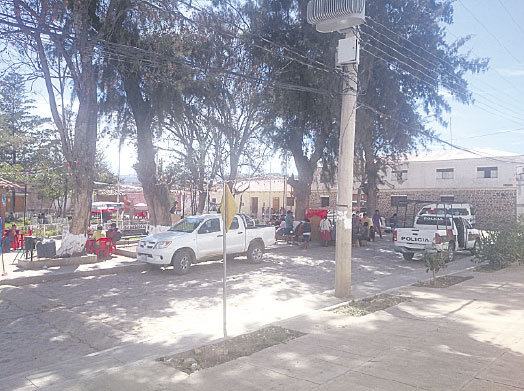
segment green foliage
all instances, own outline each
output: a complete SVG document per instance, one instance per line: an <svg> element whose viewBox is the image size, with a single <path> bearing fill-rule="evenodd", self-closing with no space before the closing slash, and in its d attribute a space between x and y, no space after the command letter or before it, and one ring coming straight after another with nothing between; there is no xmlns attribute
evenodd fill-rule
<svg viewBox="0 0 524 391"><path fill-rule="evenodd" d="M489 265L495 269L499 269L514 264L524 264L524 222L522 221L517 223L507 224L498 230L485 231L481 241L482 243L480 251L476 255L477 262L489 262Z"/></svg>
<svg viewBox="0 0 524 391"><path fill-rule="evenodd" d="M457 101L467 104L473 101L464 75L484 71L487 67L488 60L473 58L459 52L470 37L460 38L453 42L446 33L447 26L453 22L453 2L445 0L427 1L421 0L366 1L367 23L361 26L361 58L358 75L359 87L356 135L356 153L362 163L359 172L369 202L374 201L384 168L401 160L409 153L432 142L433 131L425 121L430 116L444 124L443 114L451 107L442 91L447 90ZM371 210L376 207L368 203Z"/></svg>
<svg viewBox="0 0 524 391"><path fill-rule="evenodd" d="M423 258L427 268L427 272L431 271L433 274L433 283L435 286L437 282L436 275L439 271L446 268L447 253L444 251L426 251Z"/></svg>

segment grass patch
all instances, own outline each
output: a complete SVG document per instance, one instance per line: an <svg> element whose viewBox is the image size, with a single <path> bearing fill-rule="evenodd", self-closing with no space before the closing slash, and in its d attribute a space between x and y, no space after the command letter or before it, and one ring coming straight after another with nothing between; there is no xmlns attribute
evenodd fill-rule
<svg viewBox="0 0 524 391"><path fill-rule="evenodd" d="M188 374L190 374L202 369L210 368L254 353L278 344L287 342L304 335L305 333L276 326L270 326L251 333L242 335L229 339L184 352L169 356L162 357L156 360L162 363L173 367Z"/></svg>
<svg viewBox="0 0 524 391"><path fill-rule="evenodd" d="M473 271L474 272L488 273L492 273L506 268L507 266L494 265L490 264L484 264L486 265L481 265L474 268Z"/></svg>
<svg viewBox="0 0 524 391"><path fill-rule="evenodd" d="M354 300L347 304L334 310L334 312L355 317L359 317L367 315L377 311L383 310L409 300L409 297L385 294L381 294L373 297L358 300Z"/></svg>
<svg viewBox="0 0 524 391"><path fill-rule="evenodd" d="M444 276L436 278L436 286L433 280L424 281L422 282L418 282L412 285L416 287L435 288L445 288L461 283L465 281L473 278L473 276L455 276L451 275L449 276Z"/></svg>

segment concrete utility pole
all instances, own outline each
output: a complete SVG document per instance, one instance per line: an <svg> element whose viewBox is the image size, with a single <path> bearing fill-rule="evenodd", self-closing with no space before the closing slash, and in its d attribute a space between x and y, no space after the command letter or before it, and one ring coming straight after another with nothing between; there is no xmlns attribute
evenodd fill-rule
<svg viewBox="0 0 524 391"><path fill-rule="evenodd" d="M337 179L338 183L337 206L335 266L335 296L341 298L351 296L351 263L352 241L352 212L353 190L353 172L356 106L357 94L357 71L358 63L344 65L345 83L342 100L339 146L339 154ZM348 33L345 38L351 38L352 33Z"/></svg>
<svg viewBox="0 0 524 391"><path fill-rule="evenodd" d="M337 56L337 66L342 67L344 74L344 89L343 93L339 145L339 161L337 177L338 184L337 205L335 268L335 297L344 298L351 296L352 205L353 197L353 171L357 86L357 79L359 56L359 44L352 29L365 21L365 0L310 0L307 7L307 14L308 22L315 25L318 32L326 33L338 31L346 33L346 38L339 41Z"/></svg>

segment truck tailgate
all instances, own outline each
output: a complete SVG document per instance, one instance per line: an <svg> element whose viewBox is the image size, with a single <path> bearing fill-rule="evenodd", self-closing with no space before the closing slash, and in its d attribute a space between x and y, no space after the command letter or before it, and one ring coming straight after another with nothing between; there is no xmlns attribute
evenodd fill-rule
<svg viewBox="0 0 524 391"><path fill-rule="evenodd" d="M431 230L422 230L414 228L400 228L396 230L397 232L397 238L395 242L395 246L408 248L413 249L423 250L424 249L432 244L435 236L435 231Z"/></svg>

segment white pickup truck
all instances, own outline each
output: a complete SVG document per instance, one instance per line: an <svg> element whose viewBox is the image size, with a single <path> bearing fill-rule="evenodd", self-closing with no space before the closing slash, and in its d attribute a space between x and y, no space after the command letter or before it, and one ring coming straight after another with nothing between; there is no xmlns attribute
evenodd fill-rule
<svg viewBox="0 0 524 391"><path fill-rule="evenodd" d="M136 249L137 259L144 262L161 265L172 265L176 274L187 274L192 263L221 258L223 250L222 218L220 214L210 214L189 217L182 220L165 232L155 234L140 240ZM255 263L261 262L266 247L275 242L275 230L274 226L264 227L258 227L246 216L238 214L234 218L227 234L227 254L232 255L246 254L249 261Z"/></svg>
<svg viewBox="0 0 524 391"><path fill-rule="evenodd" d="M394 233L394 237L395 251L401 252L406 260L411 260L415 253L423 252L427 250L447 251L448 256L446 261L451 262L454 258L455 251L460 250L468 250L475 254L480 249L481 243L479 230L472 228L471 224L462 217L446 215L426 214L416 216L415 223L413 228L397 228Z"/></svg>

